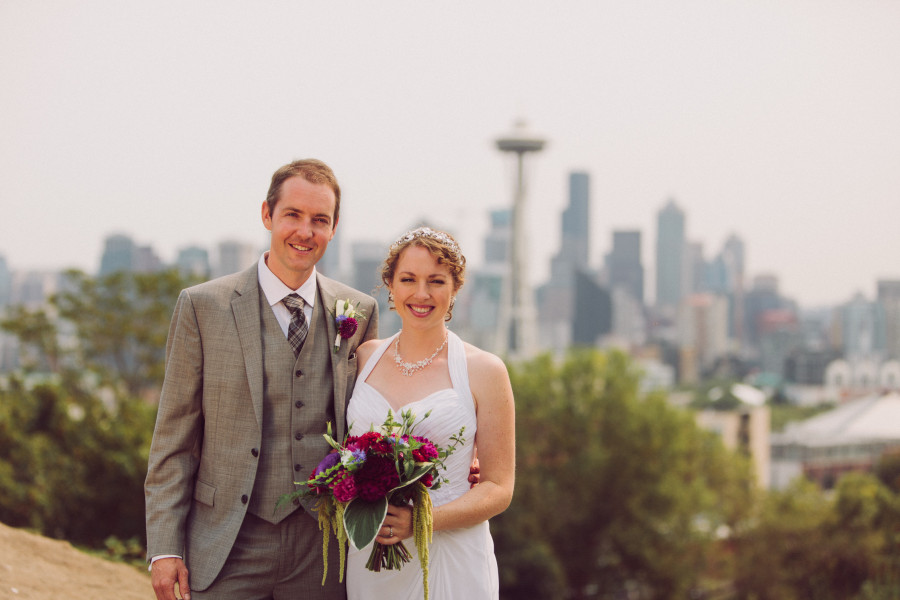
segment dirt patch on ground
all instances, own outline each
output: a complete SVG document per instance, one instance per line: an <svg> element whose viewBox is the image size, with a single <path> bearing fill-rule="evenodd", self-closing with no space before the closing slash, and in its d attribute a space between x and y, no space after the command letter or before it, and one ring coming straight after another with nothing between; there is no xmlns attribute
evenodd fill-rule
<svg viewBox="0 0 900 600"><path fill-rule="evenodd" d="M155 600L148 573L135 567L108 561L81 552L66 542L51 539L0 524L0 599L31 600L62 600L73 599L84 600L114 598L121 600Z"/></svg>

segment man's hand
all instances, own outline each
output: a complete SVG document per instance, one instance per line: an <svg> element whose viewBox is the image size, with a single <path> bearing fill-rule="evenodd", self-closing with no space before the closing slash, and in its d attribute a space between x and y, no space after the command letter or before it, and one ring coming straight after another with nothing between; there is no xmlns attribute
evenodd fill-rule
<svg viewBox="0 0 900 600"><path fill-rule="evenodd" d="M478 458L474 458L470 467L470 473L467 480L471 483L470 488L471 488L478 484L480 480L480 468Z"/></svg>
<svg viewBox="0 0 900 600"><path fill-rule="evenodd" d="M184 561L180 558L173 557L160 559L152 563L151 580L154 591L158 600L177 600L175 593L175 584L177 584L183 600L190 600L190 590L188 580L189 574Z"/></svg>

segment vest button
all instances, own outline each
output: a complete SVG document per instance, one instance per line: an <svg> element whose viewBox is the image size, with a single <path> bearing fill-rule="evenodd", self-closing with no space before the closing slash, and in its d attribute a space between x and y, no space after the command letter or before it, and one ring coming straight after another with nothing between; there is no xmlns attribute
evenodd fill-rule
<svg viewBox="0 0 900 600"><path fill-rule="evenodd" d="M298 472L302 469L302 465L300 464L295 464L294 467L295 472Z"/></svg>
<svg viewBox="0 0 900 600"><path fill-rule="evenodd" d="M303 439L303 434L298 432L298 433L295 434L295 440L299 441Z"/></svg>
<svg viewBox="0 0 900 600"><path fill-rule="evenodd" d="M259 452L257 448L253 448L251 451L251 453L253 457L257 457L259 456Z"/></svg>
<svg viewBox="0 0 900 600"><path fill-rule="evenodd" d="M295 371L295 376L299 378L300 377L303 375L302 371L298 369L298 370Z"/></svg>
<svg viewBox="0 0 900 600"><path fill-rule="evenodd" d="M296 408L301 408L305 405L304 404L302 401L298 400L295 403Z"/></svg>
<svg viewBox="0 0 900 600"><path fill-rule="evenodd" d="M242 504L247 504L247 503L249 499L247 495L246 494L241 496L241 500Z"/></svg>

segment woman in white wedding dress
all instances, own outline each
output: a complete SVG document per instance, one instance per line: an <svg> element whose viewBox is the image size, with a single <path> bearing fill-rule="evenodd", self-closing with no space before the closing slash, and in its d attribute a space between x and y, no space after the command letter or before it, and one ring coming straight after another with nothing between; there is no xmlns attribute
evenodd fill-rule
<svg viewBox="0 0 900 600"><path fill-rule="evenodd" d="M420 421L427 411L432 413L418 424L414 432L445 448L451 445L451 437L465 425L464 441L445 462L447 483L430 493L434 506L434 538L429 550L429 595L431 600L486 599L499 597L497 566L487 520L505 510L511 500L514 484L514 401L506 367L499 358L466 343L446 328L457 292L464 281L465 260L455 240L444 232L421 227L405 234L391 248L381 273L402 323L402 331L386 340L371 340L358 348L359 372L347 413L352 435L358 435L382 424L388 411L412 410ZM372 547L349 550L347 569L348 600L421 599L424 594L422 572L414 542L410 507L391 507L375 541L389 545L403 541L413 558L399 570L368 571L365 566ZM468 478L476 447L480 470L479 483L470 489Z"/></svg>

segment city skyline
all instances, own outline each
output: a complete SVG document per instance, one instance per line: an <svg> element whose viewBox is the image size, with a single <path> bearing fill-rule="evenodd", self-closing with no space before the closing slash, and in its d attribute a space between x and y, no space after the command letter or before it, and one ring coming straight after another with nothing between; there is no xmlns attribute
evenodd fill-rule
<svg viewBox="0 0 900 600"><path fill-rule="evenodd" d="M172 3L127 7L101 0L76 5L12 2L0 4L0 129L5 135L0 150L0 252L14 268L96 268L105 234L124 232L173 261L178 248L194 243L210 247L223 238L265 244L258 210L273 169L295 157L318 156L334 166L345 192L340 228L345 244L393 238L421 218L458 233L464 250L478 267L490 210L510 206L513 168L492 144L522 116L549 144L529 165L530 284L546 281L552 256L561 249L558 227L570 171L588 172L592 179L590 264L598 267L611 248L612 230L641 230L649 297L653 297L655 214L671 197L687 214L686 237L713 255L734 232L747 243L747 274L776 273L784 293L806 306L843 303L859 291L872 298L877 280L900 278L900 239L893 230L900 217L900 176L894 164L900 152L900 78L895 67L900 51L900 5L884 2L705 3L701 2L631 4L572 2L563 12L549 5L462 3L447 8L392 2L376 7L299 6L282 1L251 8L235 1L216 4L216 10Z"/></svg>

